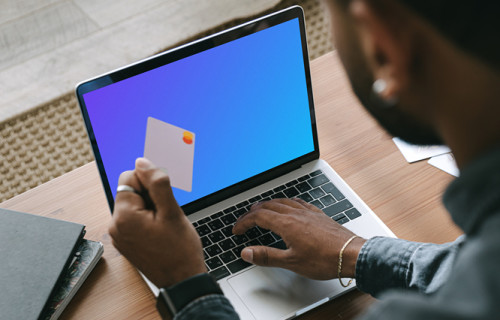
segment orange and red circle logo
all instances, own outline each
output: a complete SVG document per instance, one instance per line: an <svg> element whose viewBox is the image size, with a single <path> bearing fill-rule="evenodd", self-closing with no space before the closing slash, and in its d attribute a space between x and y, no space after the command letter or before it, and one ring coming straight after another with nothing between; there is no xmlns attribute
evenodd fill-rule
<svg viewBox="0 0 500 320"><path fill-rule="evenodd" d="M194 137L193 133L186 131L184 131L183 136L183 141L187 144L191 144L193 143L193 139Z"/></svg>

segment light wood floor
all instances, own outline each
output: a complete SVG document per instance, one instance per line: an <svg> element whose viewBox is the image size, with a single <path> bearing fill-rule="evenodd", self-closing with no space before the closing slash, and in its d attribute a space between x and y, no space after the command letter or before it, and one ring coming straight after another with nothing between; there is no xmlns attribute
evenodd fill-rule
<svg viewBox="0 0 500 320"><path fill-rule="evenodd" d="M0 121L6 120L66 93L73 89L77 83L88 78L143 58L201 32L237 18L250 16L271 8L281 1L277 0L93 0L0 0Z"/></svg>

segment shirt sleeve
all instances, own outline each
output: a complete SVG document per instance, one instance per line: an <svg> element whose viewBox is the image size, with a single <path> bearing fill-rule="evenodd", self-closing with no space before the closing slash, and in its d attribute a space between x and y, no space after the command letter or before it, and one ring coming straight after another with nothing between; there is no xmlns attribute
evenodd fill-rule
<svg viewBox="0 0 500 320"><path fill-rule="evenodd" d="M368 240L361 249L356 265L356 284L359 289L376 297L388 289L412 289L424 294L430 294L439 289L448 278L459 248L465 242L465 236L461 236L453 242L442 244L421 243L386 237L376 237Z"/></svg>
<svg viewBox="0 0 500 320"><path fill-rule="evenodd" d="M212 294L195 300L182 309L174 318L174 320L213 320L233 320L240 318L229 301L225 296L218 294Z"/></svg>

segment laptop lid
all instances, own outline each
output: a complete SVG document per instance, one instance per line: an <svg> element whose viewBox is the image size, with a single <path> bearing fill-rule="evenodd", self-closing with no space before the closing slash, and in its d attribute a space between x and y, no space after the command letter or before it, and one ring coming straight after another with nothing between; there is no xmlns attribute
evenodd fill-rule
<svg viewBox="0 0 500 320"><path fill-rule="evenodd" d="M136 158L144 156L169 172L175 197L187 215L191 213L256 186L291 171L312 160L319 158L319 154L303 14L302 8L295 6L275 14L267 16L152 57L81 83L75 89L109 205L112 212L118 179L121 172L132 169Z"/></svg>

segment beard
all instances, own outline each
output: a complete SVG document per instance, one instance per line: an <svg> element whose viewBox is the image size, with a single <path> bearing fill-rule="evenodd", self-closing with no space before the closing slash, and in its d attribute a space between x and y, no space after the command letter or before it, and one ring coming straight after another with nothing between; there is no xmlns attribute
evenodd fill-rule
<svg viewBox="0 0 500 320"><path fill-rule="evenodd" d="M388 133L405 141L412 144L423 145L430 145L443 144L443 141L431 124L421 120L403 111L397 103L393 106L388 107L386 103L379 98L372 90L374 79L373 75L364 57L359 43L355 33L347 28L343 28L343 32L340 43L338 43L338 52L348 76L353 90L355 94L366 109Z"/></svg>
<svg viewBox="0 0 500 320"><path fill-rule="evenodd" d="M370 79L361 79L351 74L349 77L353 91L365 108L388 133L409 143L419 145L436 145L443 144L443 141L431 125L425 123L406 113L399 108L398 104L388 107L386 103L379 98L372 90L372 84L374 80Z"/></svg>

